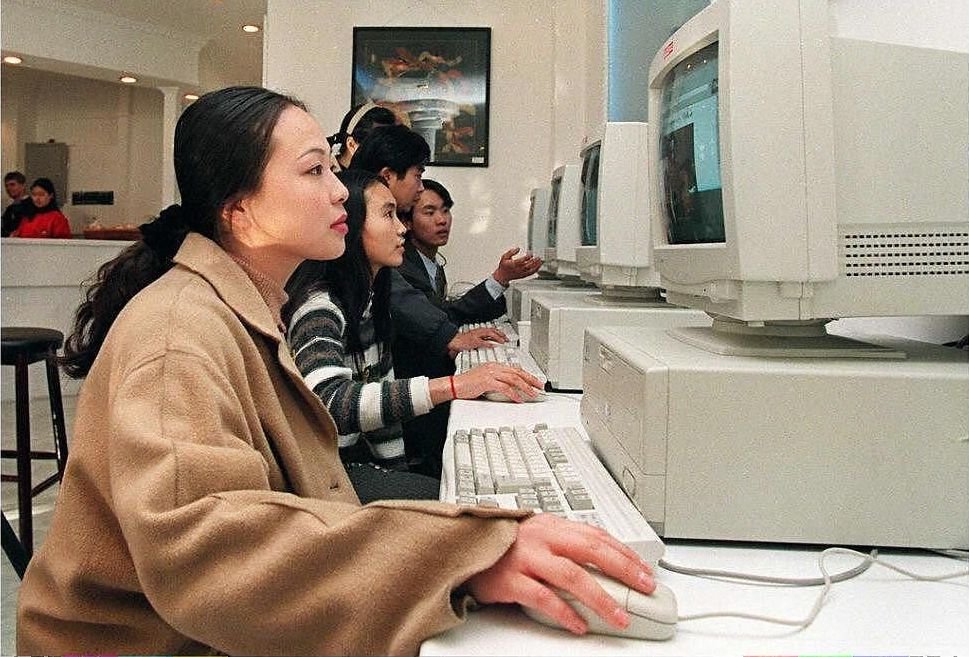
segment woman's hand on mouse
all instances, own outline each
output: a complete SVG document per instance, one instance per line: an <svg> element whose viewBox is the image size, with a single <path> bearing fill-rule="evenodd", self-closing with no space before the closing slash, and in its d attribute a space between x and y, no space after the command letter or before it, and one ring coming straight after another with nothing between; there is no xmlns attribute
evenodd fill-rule
<svg viewBox="0 0 969 657"><path fill-rule="evenodd" d="M614 627L625 628L629 622L629 615L595 580L585 568L591 564L606 575L646 594L652 593L655 588L652 569L635 552L601 529L548 514L538 514L522 520L516 540L505 554L491 567L468 580L469 591L481 603L517 603L537 610L576 634L586 633L587 625L571 605L558 595L556 588L567 592Z"/></svg>

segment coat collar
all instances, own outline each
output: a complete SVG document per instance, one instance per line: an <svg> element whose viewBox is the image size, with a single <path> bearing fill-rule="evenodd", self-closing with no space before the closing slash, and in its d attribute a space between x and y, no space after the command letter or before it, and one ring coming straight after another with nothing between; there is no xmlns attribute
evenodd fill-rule
<svg viewBox="0 0 969 657"><path fill-rule="evenodd" d="M186 236L173 261L196 273L208 282L220 297L242 321L261 333L277 342L281 342L283 338L269 308L252 281L242 268L220 247L212 241L198 233L190 232Z"/></svg>

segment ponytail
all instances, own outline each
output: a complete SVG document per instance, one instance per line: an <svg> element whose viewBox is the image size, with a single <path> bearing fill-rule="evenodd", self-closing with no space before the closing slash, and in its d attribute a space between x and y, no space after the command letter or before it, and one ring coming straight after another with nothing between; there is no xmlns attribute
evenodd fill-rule
<svg viewBox="0 0 969 657"><path fill-rule="evenodd" d="M64 354L60 361L66 373L73 378L82 378L87 375L111 326L126 304L139 292L161 276L173 266L173 258L188 232L181 207L173 204L161 213L154 221L141 225L142 240L128 247L115 258L101 266L94 277L75 315L72 331L65 341Z"/></svg>

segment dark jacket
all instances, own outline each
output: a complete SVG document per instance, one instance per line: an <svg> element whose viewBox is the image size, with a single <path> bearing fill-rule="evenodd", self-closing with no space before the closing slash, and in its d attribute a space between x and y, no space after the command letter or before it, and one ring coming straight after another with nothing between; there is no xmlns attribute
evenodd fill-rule
<svg viewBox="0 0 969 657"><path fill-rule="evenodd" d="M2 237L9 237L18 227L22 218L30 214L33 209L32 199L29 196L20 200L14 201L2 212Z"/></svg>
<svg viewBox="0 0 969 657"><path fill-rule="evenodd" d="M432 377L452 375L455 368L447 353L447 344L454 338L461 324L491 320L504 314L506 307L504 295L494 300L483 281L456 300L439 300L421 256L409 240L405 246L404 260L392 277L390 303L395 332L393 351L395 373L398 379L423 375Z"/></svg>

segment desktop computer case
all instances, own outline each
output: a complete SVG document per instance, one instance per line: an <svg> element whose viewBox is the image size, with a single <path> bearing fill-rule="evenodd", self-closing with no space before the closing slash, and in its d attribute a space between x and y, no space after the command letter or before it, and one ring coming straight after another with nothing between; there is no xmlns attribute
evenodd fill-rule
<svg viewBox="0 0 969 657"><path fill-rule="evenodd" d="M871 341L904 350L905 360L754 358L711 354L673 338L666 331L624 327L589 328L584 347L583 423L602 461L659 534L668 538L966 549L969 545L969 353L964 350L881 336Z"/></svg>
<svg viewBox="0 0 969 657"><path fill-rule="evenodd" d="M582 390L583 356L581 348L585 331L588 327L609 325L666 328L678 326L711 326L711 318L701 311L671 305L664 302L646 301L611 300L595 290L584 295L555 292L541 292L533 294L531 306L529 352L546 375L552 388L559 390Z"/></svg>

